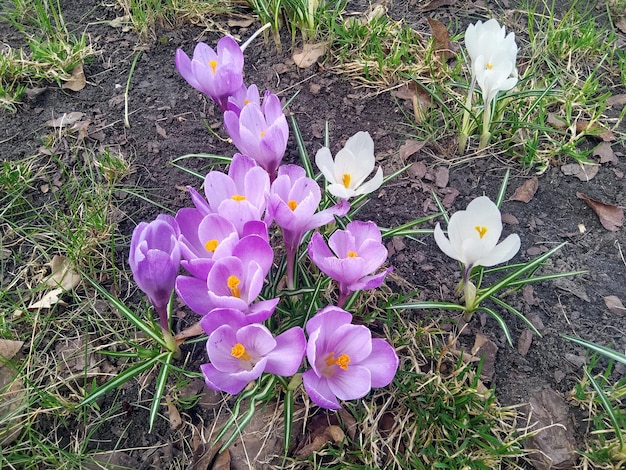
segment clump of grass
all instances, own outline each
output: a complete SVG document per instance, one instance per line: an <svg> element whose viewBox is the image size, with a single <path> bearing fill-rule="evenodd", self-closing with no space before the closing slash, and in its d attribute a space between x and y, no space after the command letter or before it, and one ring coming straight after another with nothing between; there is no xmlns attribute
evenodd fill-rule
<svg viewBox="0 0 626 470"><path fill-rule="evenodd" d="M172 28L187 24L203 25L209 29L220 29L219 23L213 20L215 16L233 12L233 3L227 0L118 0L117 2L121 7L138 34L141 40L156 39L156 26L160 25Z"/></svg>
<svg viewBox="0 0 626 470"><path fill-rule="evenodd" d="M14 112L25 92L27 84L43 80L56 82L60 85L62 81L67 81L75 67L96 53L84 34L77 37L69 33L62 15L60 4L51 0L11 0L0 15L0 21L7 22L21 32L28 45L28 50L23 49L15 50L6 45L0 54L0 103L4 108Z"/></svg>
<svg viewBox="0 0 626 470"><path fill-rule="evenodd" d="M427 58L428 44L420 34L403 21L395 21L385 14L374 14L369 17L345 19L338 11L329 11L323 21L328 31L328 40L331 45L331 52L337 65L332 68L365 86L382 88L398 83L408 75L420 76L429 75L429 68Z"/></svg>

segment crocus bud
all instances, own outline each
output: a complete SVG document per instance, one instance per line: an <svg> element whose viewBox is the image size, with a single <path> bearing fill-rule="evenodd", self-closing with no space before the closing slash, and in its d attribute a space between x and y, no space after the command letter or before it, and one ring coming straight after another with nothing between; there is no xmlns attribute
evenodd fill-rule
<svg viewBox="0 0 626 470"><path fill-rule="evenodd" d="M195 48L193 58L190 59L184 51L180 49L176 50L175 61L178 71L191 86L204 93L219 105L222 111L227 110L228 98L240 90L243 84L243 68L244 60L243 53L238 44L231 37L224 37L219 40L215 51L205 43L198 43Z"/></svg>
<svg viewBox="0 0 626 470"><path fill-rule="evenodd" d="M152 304L159 314L161 325L164 329L168 330L167 311L167 306L174 287L180 262L180 251L178 240L180 233L177 222L173 217L166 215L159 215L156 220L149 223L142 222L134 229L131 241L129 257L129 264L133 273L134 279L140 289L147 294Z"/></svg>

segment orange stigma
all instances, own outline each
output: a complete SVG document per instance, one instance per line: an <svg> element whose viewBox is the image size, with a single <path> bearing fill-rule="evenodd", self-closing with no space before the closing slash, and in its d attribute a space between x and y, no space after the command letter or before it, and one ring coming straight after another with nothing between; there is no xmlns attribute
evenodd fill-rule
<svg viewBox="0 0 626 470"><path fill-rule="evenodd" d="M342 182L344 186L346 189L349 188L351 180L351 175L347 173L343 175Z"/></svg>
<svg viewBox="0 0 626 470"><path fill-rule="evenodd" d="M214 252L217 247L219 243L217 239L210 239L212 240L208 240L205 244L205 249L210 252Z"/></svg>
<svg viewBox="0 0 626 470"><path fill-rule="evenodd" d="M358 257L358 253L353 251L348 251L348 254L347 252L348 257L352 258L354 257Z"/></svg>
<svg viewBox="0 0 626 470"><path fill-rule="evenodd" d="M210 61L209 60L209 64L214 74L216 73L216 68L218 64L218 62L214 60Z"/></svg>
<svg viewBox="0 0 626 470"><path fill-rule="evenodd" d="M475 226L475 230L479 233L480 238L482 239L487 232L488 231L487 227L483 226Z"/></svg>
<svg viewBox="0 0 626 470"><path fill-rule="evenodd" d="M338 365L341 369L346 370L348 369L348 365L350 362L350 357L345 353L336 358L335 357L334 353L330 353L327 357L325 362L328 367L334 365Z"/></svg>
<svg viewBox="0 0 626 470"><path fill-rule="evenodd" d="M236 343L232 348L231 351L231 356L232 356L241 360L247 361L251 359L251 358L250 354L246 351L245 347L240 343Z"/></svg>
<svg viewBox="0 0 626 470"><path fill-rule="evenodd" d="M287 204L289 208L293 211L297 208L298 205L296 201L294 200L289 200Z"/></svg>
<svg viewBox="0 0 626 470"><path fill-rule="evenodd" d="M231 292L231 295L236 298L240 298L241 294L241 292L239 286L240 282L241 282L239 278L234 275L232 275L227 278L227 285Z"/></svg>
<svg viewBox="0 0 626 470"><path fill-rule="evenodd" d="M236 194L236 195L231 196L231 200L232 199L236 201L241 201L246 200L246 196Z"/></svg>

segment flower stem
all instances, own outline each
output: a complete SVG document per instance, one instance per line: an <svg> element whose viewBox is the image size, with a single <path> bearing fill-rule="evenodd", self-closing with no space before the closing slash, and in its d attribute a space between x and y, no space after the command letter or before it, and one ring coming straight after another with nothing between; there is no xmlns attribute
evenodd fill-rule
<svg viewBox="0 0 626 470"><path fill-rule="evenodd" d="M491 136L490 130L491 120L491 100L489 103L485 102L485 107L483 113L483 118L482 133L479 145L478 152L480 152L488 146Z"/></svg>
<svg viewBox="0 0 626 470"><path fill-rule="evenodd" d="M179 359L182 357L182 353L178 344L168 329L162 329L163 337L167 345L169 351L174 352L174 359Z"/></svg>
<svg viewBox="0 0 626 470"><path fill-rule="evenodd" d="M470 115L471 111L473 94L475 86L476 81L475 76L473 76L466 101L462 119L462 122L459 140L459 153L464 153L466 149L469 136L470 128Z"/></svg>
<svg viewBox="0 0 626 470"><path fill-rule="evenodd" d="M286 266L287 286L289 290L293 290L295 288L294 277L295 260L297 248L286 246L286 255L287 259L286 262Z"/></svg>

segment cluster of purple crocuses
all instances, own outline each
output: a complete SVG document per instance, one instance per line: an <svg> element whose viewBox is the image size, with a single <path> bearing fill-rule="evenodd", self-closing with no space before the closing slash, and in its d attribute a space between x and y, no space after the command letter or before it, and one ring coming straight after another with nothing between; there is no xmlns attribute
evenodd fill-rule
<svg viewBox="0 0 626 470"><path fill-rule="evenodd" d="M351 292L379 287L391 268L377 273L388 257L376 223L355 221L347 224L345 230L335 230L326 241L322 233L313 233L307 248L309 257L319 270L337 282L339 291L337 305L323 308L302 327L293 327L276 336L263 324L274 313L280 298L264 299L259 298L274 260L269 232L275 224L281 231L286 261L287 287L294 289L294 265L305 234L346 215L351 205L344 198L331 207L318 211L322 195L319 185L298 165L281 165L287 144L289 130L279 97L266 91L262 103L256 85L246 87L243 82L243 51L231 37L224 37L218 42L216 52L204 43L197 44L192 60L181 49L176 52L176 67L188 83L214 100L224 113L225 128L240 153L234 155L227 173L212 170L204 179L204 195L189 187L193 207L181 209L174 217L162 215L150 223L141 222L133 231L129 262L139 288L147 294L159 317L164 334L169 335L168 303L173 291L189 308L202 317L200 324L208 336L207 347L209 363L200 366L209 388L236 394L264 373L290 377L302 369L305 354L309 367L302 375L305 390L313 402L322 408L339 409L339 400L357 399L366 395L372 387L384 387L392 381L398 366L398 358L392 346L382 339L373 338L368 327L352 324L352 315L342 308ZM355 185L348 175L342 178L346 189ZM180 265L188 275L178 275Z"/></svg>

